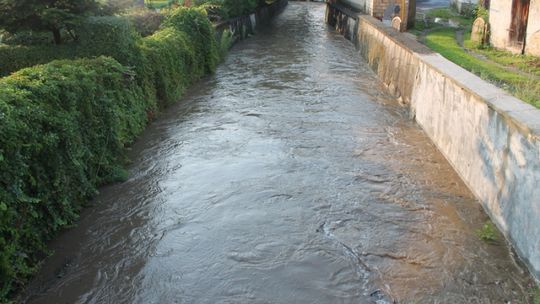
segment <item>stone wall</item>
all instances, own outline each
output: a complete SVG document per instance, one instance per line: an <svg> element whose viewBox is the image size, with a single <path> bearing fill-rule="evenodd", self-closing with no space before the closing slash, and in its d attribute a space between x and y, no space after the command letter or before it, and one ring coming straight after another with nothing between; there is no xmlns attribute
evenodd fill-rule
<svg viewBox="0 0 540 304"><path fill-rule="evenodd" d="M478 199L494 222L505 235L536 278L540 280L540 110L517 99L456 65L412 39L368 16L350 14L345 25L356 29L356 33L349 35L359 51L389 90L404 103L409 105L411 114L451 164ZM338 5L328 5L327 19L333 26L334 16L346 14Z"/></svg>

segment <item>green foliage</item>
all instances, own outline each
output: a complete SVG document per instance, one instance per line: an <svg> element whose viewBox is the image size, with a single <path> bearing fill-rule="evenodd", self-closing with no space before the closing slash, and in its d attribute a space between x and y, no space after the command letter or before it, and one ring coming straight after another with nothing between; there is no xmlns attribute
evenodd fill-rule
<svg viewBox="0 0 540 304"><path fill-rule="evenodd" d="M222 21L228 19L229 17L227 9L224 6L223 0L199 0L194 2L196 6L205 10L208 16L209 20L216 22Z"/></svg>
<svg viewBox="0 0 540 304"><path fill-rule="evenodd" d="M531 285L529 289L528 288L529 303L536 304L540 304L540 286L537 285L533 283L531 283Z"/></svg>
<svg viewBox="0 0 540 304"><path fill-rule="evenodd" d="M428 11L426 15L433 18L437 18L436 17L444 19L450 19L455 16L455 12L454 14L450 9L446 8L435 8L437 9L432 9Z"/></svg>
<svg viewBox="0 0 540 304"><path fill-rule="evenodd" d="M466 27L466 28L471 26L474 20L471 16L465 16L461 15L449 8L437 8L429 10L426 14L427 18L432 21L433 19L438 18L450 21L451 19L455 23L459 24L460 27Z"/></svg>
<svg viewBox="0 0 540 304"><path fill-rule="evenodd" d="M0 79L0 276L0 298L5 296L27 278L33 271L47 240L60 229L76 219L82 203L96 192L96 186L117 179L121 168L124 148L144 129L147 119L147 110L152 108L135 80L133 70L124 67L110 57L71 61L54 61L48 64L22 70L8 77Z"/></svg>
<svg viewBox="0 0 540 304"><path fill-rule="evenodd" d="M74 29L78 40L74 43L62 45L9 46L0 46L0 76L4 76L20 69L38 64L46 63L56 59L69 59L87 57L109 56L114 58L125 65L138 67L142 66L141 62L144 58L141 56L140 51L137 47L140 37L136 32L134 27L127 18L110 16L106 17L91 17L87 18Z"/></svg>
<svg viewBox="0 0 540 304"><path fill-rule="evenodd" d="M531 74L537 77L540 77L540 58L535 56L518 54L515 54L508 51L496 49L488 46L480 45L471 41L469 33L464 36L464 46L473 52L486 57L490 60L498 64L512 68L527 74Z"/></svg>
<svg viewBox="0 0 540 304"><path fill-rule="evenodd" d="M112 14L116 13L120 13L128 11L134 8L143 7L144 7L144 0L106 0L104 4L105 10L106 10Z"/></svg>
<svg viewBox="0 0 540 304"><path fill-rule="evenodd" d="M132 12L130 14L126 15L127 19L132 23L135 29L140 35L144 37L149 36L156 32L160 27L164 19L164 15L156 11L147 9L140 9Z"/></svg>
<svg viewBox="0 0 540 304"><path fill-rule="evenodd" d="M74 58L76 54L76 50L72 46L66 45L52 45L30 46L20 46L0 45L0 76L6 76L13 72L23 68L46 63L57 59Z"/></svg>
<svg viewBox="0 0 540 304"><path fill-rule="evenodd" d="M234 38L233 34L230 30L226 30L221 33L220 42L220 53L222 60L226 55L228 51L232 46L234 42Z"/></svg>
<svg viewBox="0 0 540 304"><path fill-rule="evenodd" d="M0 0L0 27L12 33L23 30L44 31L51 31L54 35L55 43L61 44L61 29L71 29L79 21L81 17L87 14L97 13L100 8L99 3L94 0L51 0L47 1L37 0Z"/></svg>
<svg viewBox="0 0 540 304"><path fill-rule="evenodd" d="M142 38L134 31L133 26L125 17L90 17L76 28L78 40L72 44L57 46L0 46L1 72L12 71L18 66L28 66L58 58L91 57L84 59L60 60L24 69L0 79L0 302L22 286L35 269L46 252L45 244L62 228L70 225L77 217L83 203L95 193L99 185L127 177L122 167L124 160L124 148L142 131L158 105L164 106L177 100L190 84L207 73L213 72L219 59L220 47L216 41L214 30L202 9L179 8L169 14L161 29L150 36ZM9 67L9 60L17 61Z"/></svg>
<svg viewBox="0 0 540 304"><path fill-rule="evenodd" d="M229 17L235 17L249 14L253 12L257 8L258 4L259 4L257 0L223 0L223 6L227 13Z"/></svg>
<svg viewBox="0 0 540 304"><path fill-rule="evenodd" d="M485 7L481 6L477 6L476 8L475 15L478 18L482 18L487 22L489 22L489 12Z"/></svg>
<svg viewBox="0 0 540 304"><path fill-rule="evenodd" d="M166 27L172 27L179 31L185 32L194 46L198 66L204 66L204 73L213 73L219 60L219 50L215 36L215 31L206 14L205 10L200 8L188 8L180 7L169 14L166 18L163 24Z"/></svg>
<svg viewBox="0 0 540 304"><path fill-rule="evenodd" d="M197 64L196 50L186 34L174 28L166 28L150 36L143 39L142 48L143 52L148 59L149 65L151 68L151 79L156 89L157 99L165 105L169 104L179 99L185 90L194 80L199 78L204 75L204 66Z"/></svg>
<svg viewBox="0 0 540 304"><path fill-rule="evenodd" d="M497 230L493 223L489 221L487 221L482 227L482 228L477 230L476 232L479 238L487 242L493 242L497 240Z"/></svg>
<svg viewBox="0 0 540 304"><path fill-rule="evenodd" d="M104 17L89 17L76 28L77 42L77 52L80 57L94 57L103 55L112 57L124 64L134 66L139 61L140 53L137 48L137 43L140 38L134 27L126 17L106 16Z"/></svg>
<svg viewBox="0 0 540 304"><path fill-rule="evenodd" d="M21 31L14 33L4 33L2 40L2 44L15 45L44 45L53 43L53 37L50 32Z"/></svg>
<svg viewBox="0 0 540 304"><path fill-rule="evenodd" d="M158 9L167 8L172 6L176 4L181 4L179 0L145 0L145 5L149 8Z"/></svg>

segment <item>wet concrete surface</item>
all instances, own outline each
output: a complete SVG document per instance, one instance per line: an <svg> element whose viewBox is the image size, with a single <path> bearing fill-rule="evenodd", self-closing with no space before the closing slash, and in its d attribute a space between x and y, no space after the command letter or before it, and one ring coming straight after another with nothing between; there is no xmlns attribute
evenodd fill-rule
<svg viewBox="0 0 540 304"><path fill-rule="evenodd" d="M447 162L417 125L409 119L407 110L388 94L351 44L324 24L324 5L315 3L291 3L269 28L235 46L216 74L194 87L185 98L152 124L132 149L129 181L105 188L83 215L78 226L66 232L52 244L55 254L47 261L22 298L26 303L393 303L517 303L524 300L528 276L516 262L503 239L491 244L481 241L475 233L487 219L481 207Z"/></svg>

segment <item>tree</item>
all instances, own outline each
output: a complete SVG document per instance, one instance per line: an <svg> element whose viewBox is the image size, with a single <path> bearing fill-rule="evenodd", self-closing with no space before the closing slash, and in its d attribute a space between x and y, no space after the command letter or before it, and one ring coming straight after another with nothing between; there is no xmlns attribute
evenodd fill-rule
<svg viewBox="0 0 540 304"><path fill-rule="evenodd" d="M100 7L99 3L95 0L0 0L0 27L12 33L23 30L44 31L50 31L53 35L55 44L60 44L62 40L61 34L64 29L70 30L82 17L88 14L94 14L99 11Z"/></svg>

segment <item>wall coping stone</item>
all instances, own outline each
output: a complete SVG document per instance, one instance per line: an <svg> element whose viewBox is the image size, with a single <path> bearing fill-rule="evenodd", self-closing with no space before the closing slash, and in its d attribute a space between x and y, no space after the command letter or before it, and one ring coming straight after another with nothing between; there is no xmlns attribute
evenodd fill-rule
<svg viewBox="0 0 540 304"><path fill-rule="evenodd" d="M533 106L513 96L501 89L459 66L418 42L370 16L357 13L359 19L370 24L385 34L387 38L402 46L406 50L418 57L422 61L438 71L444 76L472 94L477 96L484 100L488 106L506 118L521 131L534 138L540 141L540 109Z"/></svg>

